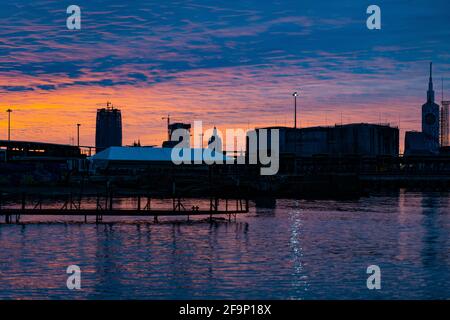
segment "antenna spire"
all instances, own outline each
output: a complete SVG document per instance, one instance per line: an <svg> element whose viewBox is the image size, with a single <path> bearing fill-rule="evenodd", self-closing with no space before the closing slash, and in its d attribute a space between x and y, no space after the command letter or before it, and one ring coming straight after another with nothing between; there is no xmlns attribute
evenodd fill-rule
<svg viewBox="0 0 450 320"><path fill-rule="evenodd" d="M433 88L432 71L432 62L430 62L430 71L429 86L427 94L427 102L434 102L435 98L435 96Z"/></svg>

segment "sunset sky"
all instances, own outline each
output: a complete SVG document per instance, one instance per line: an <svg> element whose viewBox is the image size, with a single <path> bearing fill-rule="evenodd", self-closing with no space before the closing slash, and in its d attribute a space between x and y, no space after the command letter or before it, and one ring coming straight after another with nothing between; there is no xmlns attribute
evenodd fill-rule
<svg viewBox="0 0 450 320"><path fill-rule="evenodd" d="M273 1L257 0L117 1L21 1L11 0L0 3L0 105L2 109L12 108L12 139L69 143L76 137L76 123L81 123L81 144L93 146L95 138L95 113L99 105L110 101L122 109L124 145L140 139L142 143L160 145L166 134L165 121L160 118L170 113L172 120L190 122L202 120L205 127L216 125L221 129L293 124L293 91L301 91L299 99L299 120L301 126L328 125L342 122L388 122L405 130L420 130L420 108L426 98L429 62L434 61L436 97L441 98L441 80L442 76L450 100L450 2L446 0L333 1L317 0ZM382 14L382 30L368 30L366 26L366 8L372 4L380 5ZM67 30L66 25L66 8L72 4L81 6L81 30ZM7 113L0 112L0 139L7 139Z"/></svg>

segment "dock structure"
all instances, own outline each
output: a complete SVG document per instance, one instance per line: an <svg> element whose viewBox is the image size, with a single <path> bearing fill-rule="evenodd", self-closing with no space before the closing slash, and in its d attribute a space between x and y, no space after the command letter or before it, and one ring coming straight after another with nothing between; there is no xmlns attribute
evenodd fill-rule
<svg viewBox="0 0 450 320"><path fill-rule="evenodd" d="M84 221L88 223L88 217L95 217L95 222L98 223L102 222L104 217L153 217L155 223L158 222L158 217L169 216L185 216L189 220L189 216L207 216L212 220L213 216L227 216L230 222L233 217L235 221L238 214L244 214L249 212L249 203L248 199L236 199L213 197L209 198L209 207L201 209L196 205L186 208L184 201L181 197L163 198L157 198L171 203L170 208L160 208L152 206L152 196L146 195L136 194L132 196L127 196L110 193L104 194L96 194L95 199L96 204L94 208L86 208L85 206L88 199L92 200L92 197L71 194L63 195L57 195L59 200L63 199L63 204L59 207L55 207L54 205L50 208L43 206L44 200L55 200L47 196L39 195L28 195L24 193L19 195L0 194L0 216L4 216L4 222L7 224L20 222L22 216L58 216L69 217L80 216L84 217ZM136 203L136 207L122 208L114 208L114 200L123 198L134 199ZM32 197L32 202L28 199Z"/></svg>

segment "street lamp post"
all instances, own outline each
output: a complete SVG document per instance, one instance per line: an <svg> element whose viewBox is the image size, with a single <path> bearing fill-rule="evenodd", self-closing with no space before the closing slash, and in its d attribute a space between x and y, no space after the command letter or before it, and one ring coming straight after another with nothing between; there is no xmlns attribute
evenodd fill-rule
<svg viewBox="0 0 450 320"><path fill-rule="evenodd" d="M297 127L297 99L298 93L297 91L293 93L294 101L294 172L298 172L296 171L297 159L297 146L298 142Z"/></svg>
<svg viewBox="0 0 450 320"><path fill-rule="evenodd" d="M81 124L78 123L77 126L77 146L80 147L80 128Z"/></svg>
<svg viewBox="0 0 450 320"><path fill-rule="evenodd" d="M294 100L294 127L296 130L297 126L297 100L298 92L294 92L293 94Z"/></svg>
<svg viewBox="0 0 450 320"><path fill-rule="evenodd" d="M7 109L6 111L8 114L8 141L10 141L11 137L11 133L10 129L11 123L11 115L12 109Z"/></svg>
<svg viewBox="0 0 450 320"><path fill-rule="evenodd" d="M204 133L200 133L199 135L201 144L201 149L203 149L203 145Z"/></svg>

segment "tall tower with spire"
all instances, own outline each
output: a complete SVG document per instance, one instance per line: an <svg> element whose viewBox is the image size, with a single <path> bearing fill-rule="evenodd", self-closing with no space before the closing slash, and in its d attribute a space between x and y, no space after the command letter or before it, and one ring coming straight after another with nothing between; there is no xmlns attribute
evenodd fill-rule
<svg viewBox="0 0 450 320"><path fill-rule="evenodd" d="M439 131L440 125L440 109L439 105L435 103L435 93L433 88L432 67L432 63L430 63L430 71L428 88L427 95L427 101L422 107L422 132L426 137L428 141L428 148L430 152L435 153L439 152L439 145L440 135Z"/></svg>

